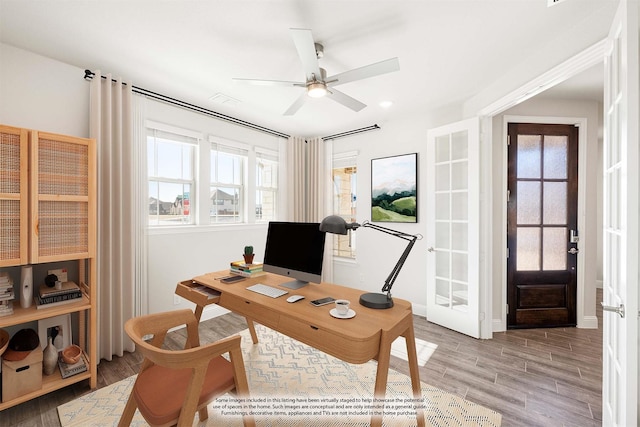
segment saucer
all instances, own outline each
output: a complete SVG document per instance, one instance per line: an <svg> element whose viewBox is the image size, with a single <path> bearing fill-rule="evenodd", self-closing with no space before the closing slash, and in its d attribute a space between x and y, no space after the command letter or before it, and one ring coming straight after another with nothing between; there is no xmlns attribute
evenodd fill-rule
<svg viewBox="0 0 640 427"><path fill-rule="evenodd" d="M354 310L350 309L349 310L345 315L338 314L337 310L335 308L330 310L330 315L336 318L343 319L349 319L355 317L356 313Z"/></svg>

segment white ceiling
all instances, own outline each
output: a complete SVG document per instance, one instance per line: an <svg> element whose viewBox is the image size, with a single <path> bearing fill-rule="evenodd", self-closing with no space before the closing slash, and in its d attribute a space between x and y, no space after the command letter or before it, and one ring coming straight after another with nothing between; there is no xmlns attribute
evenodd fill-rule
<svg viewBox="0 0 640 427"><path fill-rule="evenodd" d="M605 37L618 0L568 0L547 8L547 0L341 0L238 0L178 1L0 0L0 42L41 54L75 66L120 75L135 85L288 134L306 136L324 136L387 121L417 111L429 112L461 103L473 96L542 49L561 49L570 44L564 35L580 33L593 44ZM356 113L329 99L311 99L292 117L281 115L299 95L302 88L252 86L234 82L233 77L303 81L304 73L288 28L309 28L326 49L321 65L331 75L394 57L399 57L401 71L339 86L341 91L367 104L366 108ZM602 99L602 67L595 67L543 95L579 99ZM218 104L209 99L216 94L223 94L239 102ZM386 99L394 103L386 110L378 104Z"/></svg>

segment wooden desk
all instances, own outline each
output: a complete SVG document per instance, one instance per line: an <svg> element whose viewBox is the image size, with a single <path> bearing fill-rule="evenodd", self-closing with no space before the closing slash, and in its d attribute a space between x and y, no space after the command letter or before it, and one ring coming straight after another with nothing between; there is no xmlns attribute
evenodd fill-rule
<svg viewBox="0 0 640 427"><path fill-rule="evenodd" d="M254 321L349 363L361 364L373 359L378 361L374 396L378 399L385 398L390 357L391 345L398 336L405 336L413 393L415 398L422 399L415 343L411 303L405 300L394 298L394 307L390 309L371 309L357 304L363 291L329 283L311 284L296 290L289 290L289 294L278 298L272 298L247 290L250 285L260 283L276 287L290 278L269 274L230 284L221 283L219 279L229 274L227 270L219 272L209 273L178 284L176 293L196 303L196 315L200 316L205 305L215 303L246 318L253 341L257 343ZM333 318L329 313L331 306L313 307L309 301L327 296L350 300L357 314L354 318L346 320ZM198 284L204 285L219 292L221 296L209 299L191 289ZM379 412L372 414L371 426L382 426L382 407ZM292 294L304 295L305 299L296 303L289 303L285 300ZM424 413L420 409L417 413L418 426L425 426Z"/></svg>

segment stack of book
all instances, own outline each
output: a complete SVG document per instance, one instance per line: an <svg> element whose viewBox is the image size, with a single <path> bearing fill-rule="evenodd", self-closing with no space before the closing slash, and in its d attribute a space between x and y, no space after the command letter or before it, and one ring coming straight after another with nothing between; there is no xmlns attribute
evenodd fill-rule
<svg viewBox="0 0 640 427"><path fill-rule="evenodd" d="M67 281L65 282L61 282L61 286L59 288L55 287L49 287L45 285L41 285L38 293L34 297L35 302L38 309L50 307L75 302L82 297L82 293L80 287L75 283L71 281Z"/></svg>
<svg viewBox="0 0 640 427"><path fill-rule="evenodd" d="M9 315L13 314L13 301L15 297L13 285L13 281L7 272L0 272L0 317Z"/></svg>
<svg viewBox="0 0 640 427"><path fill-rule="evenodd" d="M261 263L247 264L243 261L236 261L230 263L230 274L240 275L246 277L256 277L265 274L263 270L263 264Z"/></svg>
<svg viewBox="0 0 640 427"><path fill-rule="evenodd" d="M62 357L62 352L59 352L58 357L58 365L63 379L87 371L87 363L84 352L77 363L71 364L65 362Z"/></svg>

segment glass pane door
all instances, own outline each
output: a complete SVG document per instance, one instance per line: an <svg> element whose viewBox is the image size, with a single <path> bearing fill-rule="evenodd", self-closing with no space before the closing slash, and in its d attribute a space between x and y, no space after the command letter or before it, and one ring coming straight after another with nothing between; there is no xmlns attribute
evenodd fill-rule
<svg viewBox="0 0 640 427"><path fill-rule="evenodd" d="M431 321L474 337L479 336L479 191L479 148L478 119L472 119L429 131L427 196L428 210L428 248L427 263L428 275L427 318Z"/></svg>

